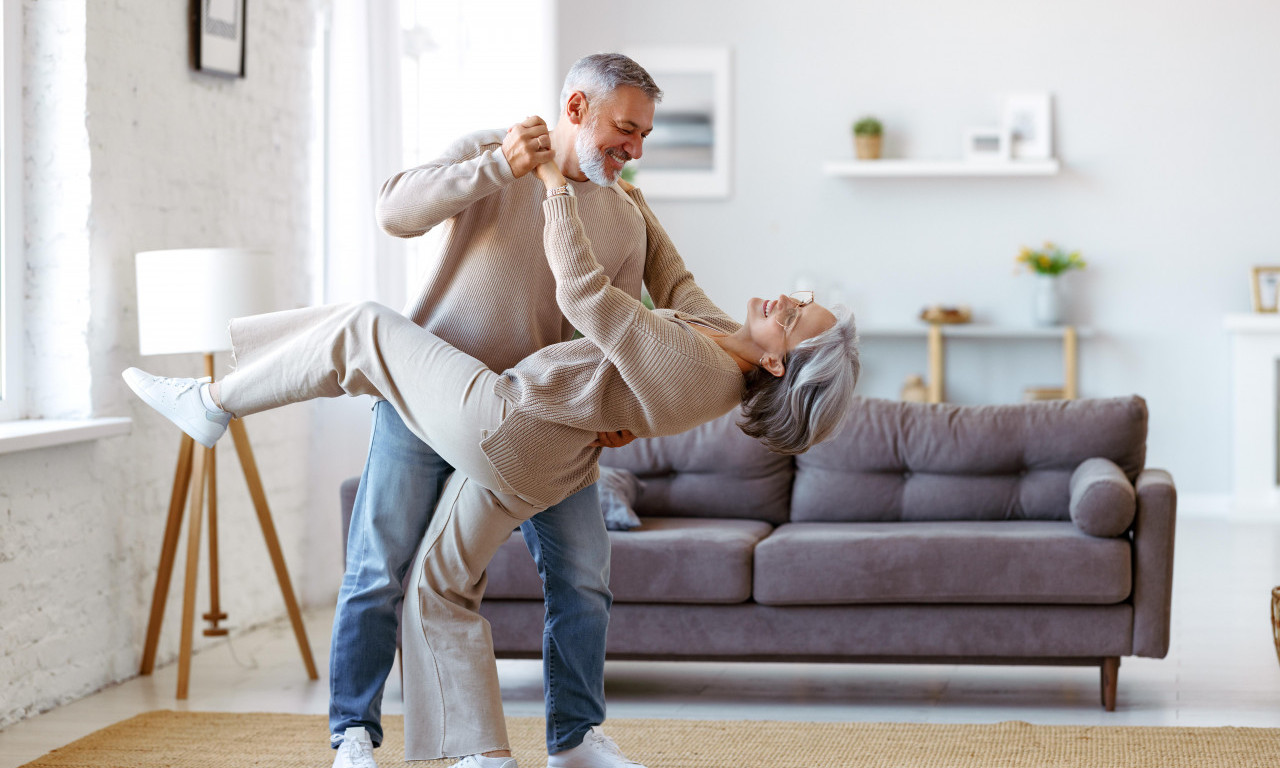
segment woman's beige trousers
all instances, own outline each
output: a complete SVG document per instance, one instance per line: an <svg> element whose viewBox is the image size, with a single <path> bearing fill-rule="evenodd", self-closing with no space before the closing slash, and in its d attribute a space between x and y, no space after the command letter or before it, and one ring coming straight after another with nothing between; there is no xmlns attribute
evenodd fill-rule
<svg viewBox="0 0 1280 768"><path fill-rule="evenodd" d="M223 407L238 416L319 397L370 395L390 400L408 427L456 469L446 486L411 570L402 623L405 680L406 760L464 756L508 747L489 625L477 612L485 588L485 567L514 529L541 509L516 495L495 473L478 444L502 423L509 405L492 392L497 373L382 304L364 303L301 309L234 320L230 325L237 369L219 383Z"/></svg>

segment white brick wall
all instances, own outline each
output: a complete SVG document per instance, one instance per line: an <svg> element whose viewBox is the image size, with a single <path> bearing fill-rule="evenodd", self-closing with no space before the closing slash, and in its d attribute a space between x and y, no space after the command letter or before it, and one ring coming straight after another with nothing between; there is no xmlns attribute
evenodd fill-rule
<svg viewBox="0 0 1280 768"><path fill-rule="evenodd" d="M0 456L0 727L137 674L180 434L134 399L118 376L122 368L141 363L161 374L186 375L199 371L198 356L137 357L133 253L147 249L223 245L262 247L276 255L272 269L283 307L306 304L311 233L309 148L313 119L311 56L317 11L327 0L252 2L248 11L246 80L221 79L195 73L188 66L187 3L168 0L95 0L89 3L28 0L25 6L28 347L30 403L39 416L131 415L135 429L126 437ZM317 539L336 541L336 487L311 490L307 480L311 411L297 406L249 418L247 424L285 554L299 595L336 593L336 565L303 558ZM219 449L222 603L236 629L283 616L283 604L230 441ZM157 663L176 658L184 536L165 618ZM201 582L197 612L207 611L208 587ZM306 587L312 571L322 574L321 586ZM210 643L196 632L197 649Z"/></svg>

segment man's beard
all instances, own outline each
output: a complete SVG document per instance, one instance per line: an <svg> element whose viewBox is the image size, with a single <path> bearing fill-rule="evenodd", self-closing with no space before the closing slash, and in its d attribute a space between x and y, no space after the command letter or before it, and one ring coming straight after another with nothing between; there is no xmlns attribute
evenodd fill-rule
<svg viewBox="0 0 1280 768"><path fill-rule="evenodd" d="M593 121L579 131L575 141L575 149L578 159L579 167L588 180L600 186L610 186L616 181L620 171L614 171L608 167L607 154L599 149L595 143L597 122ZM623 149L611 149L610 152L625 163L630 158Z"/></svg>

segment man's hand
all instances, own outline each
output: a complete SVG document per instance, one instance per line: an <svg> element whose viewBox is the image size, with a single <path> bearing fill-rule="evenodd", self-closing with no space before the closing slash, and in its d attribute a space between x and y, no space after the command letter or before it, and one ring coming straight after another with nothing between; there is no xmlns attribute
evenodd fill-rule
<svg viewBox="0 0 1280 768"><path fill-rule="evenodd" d="M554 152L551 147L551 138L545 122L539 116L530 116L523 121L509 128L502 144L502 151L516 178L522 177L541 164L554 160Z"/></svg>
<svg viewBox="0 0 1280 768"><path fill-rule="evenodd" d="M597 439L589 444L590 447L602 447L617 448L625 446L636 439L634 434L627 430L618 430L613 432L599 432Z"/></svg>

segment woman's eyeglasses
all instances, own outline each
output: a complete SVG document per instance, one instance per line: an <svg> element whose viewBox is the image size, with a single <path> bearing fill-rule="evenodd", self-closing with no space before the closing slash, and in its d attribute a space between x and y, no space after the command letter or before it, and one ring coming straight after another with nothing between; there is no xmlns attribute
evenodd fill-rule
<svg viewBox="0 0 1280 768"><path fill-rule="evenodd" d="M784 329L784 335L790 332L798 321L802 308L814 302L814 292L805 290L791 293L788 297L795 303L773 319Z"/></svg>

